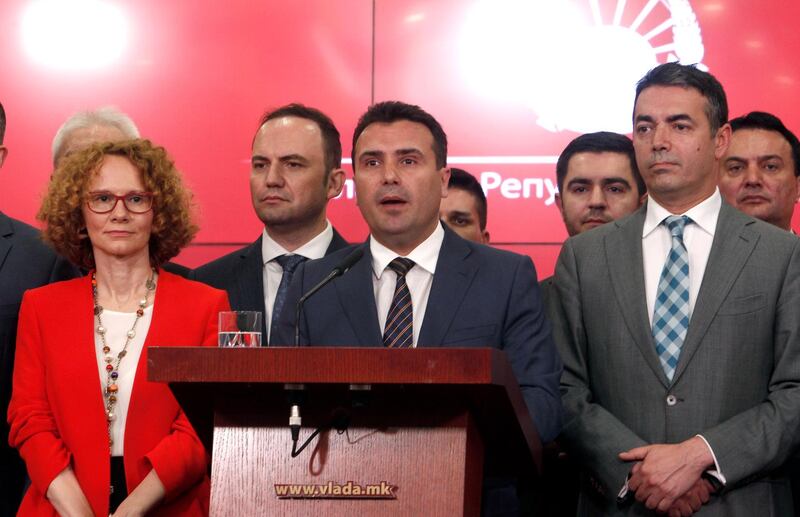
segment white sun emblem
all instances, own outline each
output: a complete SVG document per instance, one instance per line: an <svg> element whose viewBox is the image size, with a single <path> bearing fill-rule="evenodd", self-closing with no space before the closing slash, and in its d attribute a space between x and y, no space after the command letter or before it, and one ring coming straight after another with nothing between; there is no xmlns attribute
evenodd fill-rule
<svg viewBox="0 0 800 517"><path fill-rule="evenodd" d="M463 26L461 61L468 83L490 97L520 102L533 110L540 126L552 132L567 130L581 133L603 130L629 133L631 129L631 111L635 84L648 70L661 63L675 61L702 66L704 51L699 24L688 0L492 0L477 2L468 13Z"/></svg>

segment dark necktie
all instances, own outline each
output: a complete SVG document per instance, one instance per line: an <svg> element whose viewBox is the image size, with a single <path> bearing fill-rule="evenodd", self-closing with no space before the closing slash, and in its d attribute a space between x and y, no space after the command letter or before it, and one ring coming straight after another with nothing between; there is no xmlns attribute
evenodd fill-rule
<svg viewBox="0 0 800 517"><path fill-rule="evenodd" d="M281 279L276 295L272 311L270 331L270 343L272 342L275 335L279 318L287 297L288 289L297 266L306 260L306 257L298 255L282 255L275 259L281 266L283 271Z"/></svg>
<svg viewBox="0 0 800 517"><path fill-rule="evenodd" d="M689 273L689 257L683 239L685 225L692 222L687 216L669 216L662 223L669 229L671 236L671 248L664 266L658 285L654 307L653 334L658 355L667 378L672 381L684 340L688 330L690 317L689 306L690 296Z"/></svg>
<svg viewBox="0 0 800 517"><path fill-rule="evenodd" d="M386 347L395 348L411 347L413 343L413 327L411 295L406 282L406 274L415 264L411 259L397 257L387 265L396 273L397 277L394 295L387 316L383 337L383 342Z"/></svg>

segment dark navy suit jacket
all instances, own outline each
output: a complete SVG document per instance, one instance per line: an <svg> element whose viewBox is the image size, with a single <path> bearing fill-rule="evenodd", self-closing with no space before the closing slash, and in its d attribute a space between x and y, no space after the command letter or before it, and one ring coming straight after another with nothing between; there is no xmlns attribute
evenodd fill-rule
<svg viewBox="0 0 800 517"><path fill-rule="evenodd" d="M262 246L262 237L259 237L255 242L249 245L217 259L196 269L189 274L188 278L205 283L213 287L227 291L232 310L249 311L259 311L266 316L264 300ZM350 246L334 228L333 237L325 255ZM266 322L262 317L262 343L267 343L266 334Z"/></svg>
<svg viewBox="0 0 800 517"><path fill-rule="evenodd" d="M495 249L465 240L446 228L418 341L419 347L494 347L504 350L512 366L542 440L551 441L561 429L562 411L559 383L562 368L544 311L534 268L529 257ZM382 331L379 326L372 279L372 261L368 242L363 244L364 256L351 270L322 289L305 303L300 322L301 343L329 346L382 346ZM351 250L347 249L302 265L296 270L285 307L294 307L300 296L327 275ZM294 310L284 310L274 343L294 344Z"/></svg>
<svg viewBox="0 0 800 517"><path fill-rule="evenodd" d="M25 479L25 468L16 451L8 446L8 426L6 422L6 413L10 397L18 316L22 295L26 290L53 282L78 276L78 271L41 241L37 229L11 218L0 212L0 411L3 415L0 419L0 515L14 515L21 500Z"/></svg>

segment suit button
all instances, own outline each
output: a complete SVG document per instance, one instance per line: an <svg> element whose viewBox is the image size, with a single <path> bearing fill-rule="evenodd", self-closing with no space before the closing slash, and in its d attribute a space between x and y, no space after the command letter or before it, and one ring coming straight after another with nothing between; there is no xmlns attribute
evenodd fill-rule
<svg viewBox="0 0 800 517"><path fill-rule="evenodd" d="M677 403L677 398L673 395L671 394L667 396L666 401L667 405L670 406L675 406Z"/></svg>

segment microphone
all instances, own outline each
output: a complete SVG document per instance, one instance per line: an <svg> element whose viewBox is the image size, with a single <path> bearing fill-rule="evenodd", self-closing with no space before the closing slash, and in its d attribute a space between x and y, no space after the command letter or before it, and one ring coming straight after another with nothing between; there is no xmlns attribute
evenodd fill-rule
<svg viewBox="0 0 800 517"><path fill-rule="evenodd" d="M350 253L322 280L301 296L296 305L295 316L295 330L294 347L299 346L300 316L304 302L334 279L346 273L356 263L361 259L364 253L363 247L358 247ZM317 429L298 450L297 446L302 420L300 413L300 407L304 385L300 384L287 385L283 388L289 392L290 413L289 424L293 444L292 448L291 457L296 457L322 429Z"/></svg>
<svg viewBox="0 0 800 517"><path fill-rule="evenodd" d="M359 246L350 253L322 280L301 296L296 305L295 316L295 329L294 346L299 346L299 338L300 316L304 302L334 279L345 274L354 265L361 259L364 253L363 247Z"/></svg>

